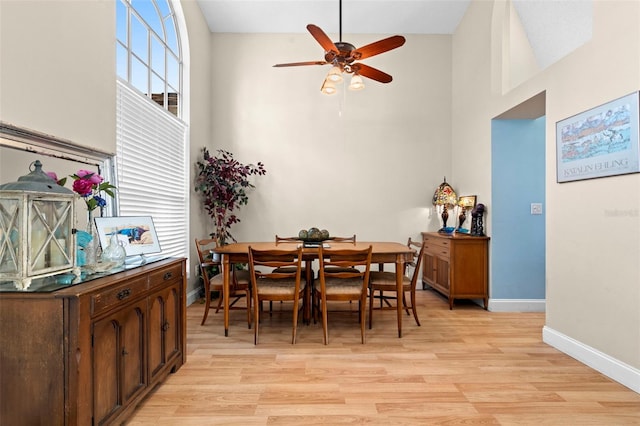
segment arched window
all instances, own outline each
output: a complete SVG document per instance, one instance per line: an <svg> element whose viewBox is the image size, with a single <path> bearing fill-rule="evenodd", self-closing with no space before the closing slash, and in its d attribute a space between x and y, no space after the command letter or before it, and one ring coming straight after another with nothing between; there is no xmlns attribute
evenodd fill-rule
<svg viewBox="0 0 640 426"><path fill-rule="evenodd" d="M180 118L182 62L180 44L173 9L167 0L118 0L116 13L117 17L117 75L147 97Z"/></svg>
<svg viewBox="0 0 640 426"><path fill-rule="evenodd" d="M188 174L187 125L183 118L184 112L182 91L182 44L174 7L179 9L181 4L168 0L117 0L116 12L117 91L117 144L116 167L118 194L118 215L123 216L152 216L157 231L163 255L188 256Z"/></svg>

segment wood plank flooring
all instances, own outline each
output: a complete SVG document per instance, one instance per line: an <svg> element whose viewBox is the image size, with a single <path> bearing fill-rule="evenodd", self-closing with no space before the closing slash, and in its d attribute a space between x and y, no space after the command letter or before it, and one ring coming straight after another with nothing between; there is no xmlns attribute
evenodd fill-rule
<svg viewBox="0 0 640 426"><path fill-rule="evenodd" d="M409 315L403 318L403 338L397 338L395 311L374 311L373 329L367 329L367 342L362 346L356 314L347 312L329 312L329 346L322 345L321 324L299 325L296 345L291 345L291 312L276 303L273 316L264 318L260 328L260 344L253 346L253 330L247 329L244 311L232 311L229 337L224 337L222 314L210 313L206 325L200 326L204 305L196 303L187 308L187 363L173 374L140 405L128 425L411 425L640 425L640 395L543 343L540 337L545 318L543 313L491 313L470 302L459 301L451 311L443 297L430 290L418 290L420 328Z"/></svg>

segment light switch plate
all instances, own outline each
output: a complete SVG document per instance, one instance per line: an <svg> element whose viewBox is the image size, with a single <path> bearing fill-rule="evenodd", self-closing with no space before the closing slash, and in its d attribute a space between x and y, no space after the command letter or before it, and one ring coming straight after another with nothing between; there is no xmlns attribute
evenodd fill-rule
<svg viewBox="0 0 640 426"><path fill-rule="evenodd" d="M542 209L542 203L531 203L530 208L531 215L541 215L543 214Z"/></svg>

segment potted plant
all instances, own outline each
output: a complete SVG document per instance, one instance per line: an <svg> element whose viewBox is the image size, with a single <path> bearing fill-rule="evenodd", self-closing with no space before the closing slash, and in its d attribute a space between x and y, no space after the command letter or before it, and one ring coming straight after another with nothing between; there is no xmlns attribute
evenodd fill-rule
<svg viewBox="0 0 640 426"><path fill-rule="evenodd" d="M231 241L236 241L229 231L232 225L240 222L234 211L240 207L248 203L247 189L255 187L249 180L251 175L263 175L267 173L262 162L258 162L256 166L252 164L243 164L234 159L232 153L221 149L217 150L217 155L211 156L207 148L202 148L202 159L197 161L198 172L195 182L195 191L201 193L205 209L214 221L215 227L215 232L211 233L211 237L217 240L218 245L224 245Z"/></svg>

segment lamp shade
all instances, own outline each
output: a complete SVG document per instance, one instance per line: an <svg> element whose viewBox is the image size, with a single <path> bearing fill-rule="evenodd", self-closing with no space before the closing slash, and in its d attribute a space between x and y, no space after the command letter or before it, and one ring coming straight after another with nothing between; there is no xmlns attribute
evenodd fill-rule
<svg viewBox="0 0 640 426"><path fill-rule="evenodd" d="M455 205L457 202L457 196L454 190L446 181L446 176L444 180L436 189L433 196L433 205L441 205L439 206L448 205Z"/></svg>
<svg viewBox="0 0 640 426"><path fill-rule="evenodd" d="M332 82L327 79L326 78L321 88L321 92L325 94L330 95L334 94L338 91L337 90L335 86Z"/></svg>
<svg viewBox="0 0 640 426"><path fill-rule="evenodd" d="M351 81L349 87L350 90L362 90L364 87L364 83L361 76L357 74L354 74L351 79Z"/></svg>
<svg viewBox="0 0 640 426"><path fill-rule="evenodd" d="M329 72L327 76L328 80L334 83L338 83L342 82L343 78L342 77L342 70L337 66L333 66Z"/></svg>

